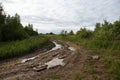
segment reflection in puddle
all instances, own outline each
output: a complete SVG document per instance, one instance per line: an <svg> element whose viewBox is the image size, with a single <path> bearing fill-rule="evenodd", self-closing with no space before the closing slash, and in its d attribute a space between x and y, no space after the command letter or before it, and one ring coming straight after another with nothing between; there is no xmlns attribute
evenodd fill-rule
<svg viewBox="0 0 120 80"><path fill-rule="evenodd" d="M45 64L48 65L47 69L54 67L58 65L64 66L65 64L63 61L64 59L55 58L50 61Z"/></svg>
<svg viewBox="0 0 120 80"><path fill-rule="evenodd" d="M77 50L76 49L72 47L68 47L69 50L73 51Z"/></svg>
<svg viewBox="0 0 120 80"><path fill-rule="evenodd" d="M33 57L25 59L22 60L21 63L25 63L26 62L34 59L38 57L36 56L34 57Z"/></svg>
<svg viewBox="0 0 120 80"><path fill-rule="evenodd" d="M59 44L55 42L53 42L55 45L56 46L49 51L53 51L61 48L63 47Z"/></svg>
<svg viewBox="0 0 120 80"><path fill-rule="evenodd" d="M55 45L55 47L45 53L48 53L52 51L57 50L62 48L62 45L59 44L54 41L53 42Z"/></svg>
<svg viewBox="0 0 120 80"><path fill-rule="evenodd" d="M55 45L55 47L50 50L44 53L47 53L61 48L63 47L61 45L56 43L57 42L53 42ZM38 57L39 56L34 56L36 57L27 58L22 60L21 63L25 63L26 62L34 59Z"/></svg>

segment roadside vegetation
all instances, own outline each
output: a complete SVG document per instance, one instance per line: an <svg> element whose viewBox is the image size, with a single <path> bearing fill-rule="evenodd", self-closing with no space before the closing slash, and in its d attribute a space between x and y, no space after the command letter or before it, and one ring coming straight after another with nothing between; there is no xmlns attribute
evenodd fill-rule
<svg viewBox="0 0 120 80"><path fill-rule="evenodd" d="M76 34L71 30L72 31L68 32L64 30L61 31L60 35L54 35L56 38L73 42L77 44L81 45L88 50L89 53L92 54L99 55L100 57L100 63L101 61L104 66L104 69L103 69L105 73L103 74L107 75L107 80L120 80L120 39L120 20L114 21L116 22L111 23L105 20L104 19L104 23L96 23L96 25L94 31L89 30L85 28L81 28ZM20 16L17 14L16 14L13 16L7 15L4 11L2 6L0 3L0 60L1 60L17 56L20 56L29 53L29 52L44 46L49 44L50 42L49 35L45 36L40 36L37 31L33 29L33 25L31 24L29 24L25 26L23 26L20 20ZM85 65L85 67L87 74L88 75L90 74L95 76L95 80L97 80L97 74L98 74L93 65L89 64ZM78 74L75 76L75 80L82 80L83 76L82 74ZM50 76L53 79L58 79L62 76L60 75L54 74ZM87 62L92 63L97 61L90 60ZM49 33L52 34L54 33Z"/></svg>
<svg viewBox="0 0 120 80"><path fill-rule="evenodd" d="M17 56L19 56L27 54L32 51L37 50L35 49L42 48L44 46L49 45L50 41L48 37L42 36L35 36L22 40L8 42L3 44L2 43L1 41L0 45L1 43L2 45L0 47L0 59L5 59Z"/></svg>
<svg viewBox="0 0 120 80"><path fill-rule="evenodd" d="M14 41L18 40L22 40L31 37L29 36L34 36L38 35L37 29L35 32L33 29L33 25L31 24L29 24L25 26L23 26L20 20L20 16L17 14L14 15L16 16L11 16L6 14L3 9L2 6L2 4L0 4L0 42Z"/></svg>
<svg viewBox="0 0 120 80"><path fill-rule="evenodd" d="M16 16L12 16L5 14L5 13L3 9L2 4L0 4L0 60L9 58L17 56L23 55L35 49L37 49L46 45L49 45L47 44L51 42L50 41L48 37L38 35L37 29L36 32L33 28L33 25L31 24L29 24L25 26L22 25L20 20L20 16L17 14L14 15Z"/></svg>
<svg viewBox="0 0 120 80"><path fill-rule="evenodd" d="M60 34L60 35L57 36L58 39L66 40L68 41L75 42L77 44L81 45L88 50L89 53L92 54L98 55L102 58L100 60L102 61L105 66L104 69L105 67L105 74L107 74L109 80L120 80L120 69L119 71L120 65L120 20L114 21L116 22L111 23L105 20L104 19L104 23L96 23L95 30L93 31L89 30L85 28L81 28L75 35L73 32L74 31L67 32L67 31L62 30ZM91 69L92 68L88 69L89 70L88 72L92 71L91 70ZM89 68L92 65L88 65ZM94 67L92 67L93 71L94 69ZM72 32L72 34L70 33ZM92 75L92 72L91 73Z"/></svg>

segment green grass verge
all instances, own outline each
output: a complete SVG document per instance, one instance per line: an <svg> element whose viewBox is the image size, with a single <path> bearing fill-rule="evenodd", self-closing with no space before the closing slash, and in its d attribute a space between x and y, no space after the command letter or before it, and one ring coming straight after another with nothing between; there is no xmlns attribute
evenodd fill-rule
<svg viewBox="0 0 120 80"><path fill-rule="evenodd" d="M63 77L61 74L52 74L51 73L50 78L53 80L59 79Z"/></svg>
<svg viewBox="0 0 120 80"><path fill-rule="evenodd" d="M105 66L106 71L105 71L108 76L109 80L120 80L120 69L119 71L120 67L120 41L112 41L102 40L86 39L81 39L75 36L56 36L57 39L65 40L69 41L74 42L81 45L89 51L90 53L100 55L102 59L101 59ZM90 70L91 72L91 67Z"/></svg>
<svg viewBox="0 0 120 80"><path fill-rule="evenodd" d="M1 41L0 45L1 43L0 50L0 60L3 59L5 59L13 57L22 55L27 54L27 53L36 49L44 46L49 44L50 42L49 38L44 36L33 36L35 37L31 37L27 39L21 41L17 41L2 43Z"/></svg>

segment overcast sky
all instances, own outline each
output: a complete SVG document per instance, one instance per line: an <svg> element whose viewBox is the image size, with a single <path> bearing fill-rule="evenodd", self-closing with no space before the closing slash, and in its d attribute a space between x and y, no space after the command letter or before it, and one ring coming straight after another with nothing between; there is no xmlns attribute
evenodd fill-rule
<svg viewBox="0 0 120 80"><path fill-rule="evenodd" d="M85 26L90 29L94 29L94 26L96 22L101 22L104 20L102 19L107 19L107 20L112 22L119 19L120 15L120 0L0 0L1 3L2 1L5 10L7 14L13 15L16 13L17 13L21 16L21 20L24 25L29 24L27 23L31 23L34 25L34 29L38 28L39 33L53 32L58 33L63 29L68 31L72 29L72 30L76 31L80 29L81 26Z"/></svg>

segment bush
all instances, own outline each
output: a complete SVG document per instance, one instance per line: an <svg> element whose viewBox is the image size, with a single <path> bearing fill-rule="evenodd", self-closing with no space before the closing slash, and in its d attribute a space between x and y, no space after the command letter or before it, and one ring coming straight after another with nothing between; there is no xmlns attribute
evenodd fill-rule
<svg viewBox="0 0 120 80"><path fill-rule="evenodd" d="M76 36L79 38L86 39L86 38L90 38L92 35L92 31L86 29L86 28L82 28L77 32Z"/></svg>
<svg viewBox="0 0 120 80"><path fill-rule="evenodd" d="M94 39L101 40L111 40L109 41L114 40L120 40L120 20L118 21L113 22L115 23L110 23L105 20L103 24L101 26L99 23L99 28L97 23L96 26L94 33Z"/></svg>
<svg viewBox="0 0 120 80"><path fill-rule="evenodd" d="M42 47L49 44L50 43L50 39L49 41L48 37L40 36L34 36L36 37L31 37L27 39L20 41L15 41L7 43L5 44L4 42L5 45L0 46L0 59L4 59L12 57L17 56L23 55L29 52L34 50L35 49Z"/></svg>
<svg viewBox="0 0 120 80"><path fill-rule="evenodd" d="M20 16L17 14L14 15L16 16L9 16L11 15L6 16L4 13L4 11L1 4L0 5L0 41L11 41L20 40L30 37L28 36L33 36L38 35L38 32L33 30L33 25L30 24L24 28L22 24L21 25Z"/></svg>

